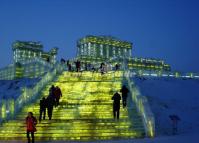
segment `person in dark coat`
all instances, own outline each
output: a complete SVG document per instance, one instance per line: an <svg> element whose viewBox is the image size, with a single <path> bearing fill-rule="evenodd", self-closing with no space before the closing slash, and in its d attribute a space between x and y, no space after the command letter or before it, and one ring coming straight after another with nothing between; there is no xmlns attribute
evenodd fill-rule
<svg viewBox="0 0 199 143"><path fill-rule="evenodd" d="M172 122L173 135L176 135L178 131L178 121L180 121L180 118L176 115L171 115L169 116Z"/></svg>
<svg viewBox="0 0 199 143"><path fill-rule="evenodd" d="M54 106L58 106L59 105L59 101L62 96L62 94L61 89L57 86L56 85L55 92L55 96L56 104L55 102L56 105Z"/></svg>
<svg viewBox="0 0 199 143"><path fill-rule="evenodd" d="M70 63L70 61L69 60L66 61L67 65L67 67Z"/></svg>
<svg viewBox="0 0 199 143"><path fill-rule="evenodd" d="M118 71L119 69L119 65L117 63L115 66L115 70Z"/></svg>
<svg viewBox="0 0 199 143"><path fill-rule="evenodd" d="M55 100L53 96L51 95L49 95L46 100L48 113L49 120L53 119L52 118L53 111L53 107L55 104Z"/></svg>
<svg viewBox="0 0 199 143"><path fill-rule="evenodd" d="M120 110L120 103L121 97L119 93L117 91L113 96L112 98L113 102L113 115L115 120L117 116L117 119L119 119L120 112L119 114Z"/></svg>
<svg viewBox="0 0 199 143"><path fill-rule="evenodd" d="M52 85L49 90L49 94L50 96L54 96L55 87L56 86Z"/></svg>
<svg viewBox="0 0 199 143"><path fill-rule="evenodd" d="M122 98L123 108L125 108L127 104L127 99L129 90L128 89L125 85L123 85L121 90L120 91L122 94Z"/></svg>
<svg viewBox="0 0 199 143"><path fill-rule="evenodd" d="M32 112L29 112L27 117L26 118L27 133L27 135L28 143L30 143L31 142L30 135L31 133L32 142L33 143L34 143L34 132L36 132L36 129L37 119L34 117Z"/></svg>
<svg viewBox="0 0 199 143"><path fill-rule="evenodd" d="M75 63L76 67L76 71L79 72L80 72L81 66L80 60L79 62L78 59Z"/></svg>
<svg viewBox="0 0 199 143"><path fill-rule="evenodd" d="M101 63L100 67L101 75L105 74L104 73L105 64L103 63Z"/></svg>
<svg viewBox="0 0 199 143"><path fill-rule="evenodd" d="M64 64L66 62L65 59L61 58L61 61L60 59L61 64Z"/></svg>
<svg viewBox="0 0 199 143"><path fill-rule="evenodd" d="M49 96L50 96L55 100L56 100L55 91L56 89L54 85L53 84L49 90Z"/></svg>
<svg viewBox="0 0 199 143"><path fill-rule="evenodd" d="M70 62L71 61L67 60L67 65L68 71L72 71L72 67Z"/></svg>
<svg viewBox="0 0 199 143"><path fill-rule="evenodd" d="M68 64L68 71L72 71L72 67L71 64Z"/></svg>
<svg viewBox="0 0 199 143"><path fill-rule="evenodd" d="M45 120L46 111L47 105L46 104L46 100L44 96L41 101L40 99L40 113L39 120L41 123L42 115L43 113L43 120Z"/></svg>

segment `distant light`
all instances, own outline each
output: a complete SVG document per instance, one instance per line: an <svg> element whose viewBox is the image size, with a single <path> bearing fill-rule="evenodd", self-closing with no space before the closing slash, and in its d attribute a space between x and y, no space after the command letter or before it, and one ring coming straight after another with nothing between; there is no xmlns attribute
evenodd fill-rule
<svg viewBox="0 0 199 143"><path fill-rule="evenodd" d="M145 73L142 75L149 76L149 74L147 73Z"/></svg>
<svg viewBox="0 0 199 143"><path fill-rule="evenodd" d="M151 74L151 76L157 76L157 74Z"/></svg>

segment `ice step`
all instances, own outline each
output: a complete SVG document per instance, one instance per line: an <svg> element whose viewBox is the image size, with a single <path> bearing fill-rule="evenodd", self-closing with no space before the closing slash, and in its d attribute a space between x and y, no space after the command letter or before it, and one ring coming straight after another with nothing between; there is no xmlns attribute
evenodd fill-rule
<svg viewBox="0 0 199 143"><path fill-rule="evenodd" d="M76 77L80 75L74 73L65 72L59 76L55 82L49 83L40 94L40 96L35 102L25 106L15 119L4 123L0 128L0 140L26 140L25 126L25 117L27 116L27 112L32 111L37 119L39 115L39 102L41 98L48 95L50 86L53 84L60 87L62 90L63 97L61 98L59 107L53 110L53 115L52 120L42 120L42 122L37 124L37 131L35 135L36 139L41 141L56 140L66 140L70 141L74 140L81 141L116 139L135 138L144 136L144 129L141 117L137 112L134 105L125 110L121 108L120 113L120 120L116 122L113 118L112 107L112 102L111 98L113 94L116 90L119 91L122 85L121 73L113 73L119 77L115 80L113 80L113 76L108 75L102 76L100 74L94 73L92 79L91 76L92 73L86 72L81 75L81 77Z"/></svg>

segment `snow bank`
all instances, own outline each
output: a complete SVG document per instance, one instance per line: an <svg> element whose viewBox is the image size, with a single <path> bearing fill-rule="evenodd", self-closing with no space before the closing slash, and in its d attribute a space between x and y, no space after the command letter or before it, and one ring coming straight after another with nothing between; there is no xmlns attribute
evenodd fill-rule
<svg viewBox="0 0 199 143"><path fill-rule="evenodd" d="M172 131L171 124L171 122L168 115L175 114L179 116L181 120L179 123L179 134L184 134L199 133L199 80L190 80L192 79L186 80L170 78L133 78L136 84L139 88L142 95L147 96L150 105L153 112L155 116L156 126L156 135L159 136L171 135Z"/></svg>
<svg viewBox="0 0 199 143"><path fill-rule="evenodd" d="M21 88L25 86L28 87L32 87L40 80L37 78L30 79L26 78L22 78L24 79L10 80L0 80L0 98L4 98L5 99L10 98L14 98L16 99L21 93Z"/></svg>

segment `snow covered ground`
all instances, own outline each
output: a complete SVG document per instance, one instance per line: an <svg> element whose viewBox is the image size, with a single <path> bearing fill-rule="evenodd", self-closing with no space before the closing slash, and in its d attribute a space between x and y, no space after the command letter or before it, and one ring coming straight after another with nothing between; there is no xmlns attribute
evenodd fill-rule
<svg viewBox="0 0 199 143"><path fill-rule="evenodd" d="M31 87L35 85L39 80L38 78L32 79L22 78L24 79L8 80L0 80L0 98L4 98L5 99L10 98L14 98L16 99L21 93L21 88L25 86L27 87Z"/></svg>
<svg viewBox="0 0 199 143"><path fill-rule="evenodd" d="M156 123L156 128L157 134L158 136L171 135L171 123L168 115L175 114L179 116L181 120L179 123L179 134L183 134L195 132L199 132L199 80L186 80L170 78L171 79L159 78L147 78L149 79L141 78L143 79L138 78L134 78L134 80L136 84L139 88L142 94L142 95L147 96L150 105L152 110L155 115Z"/></svg>

